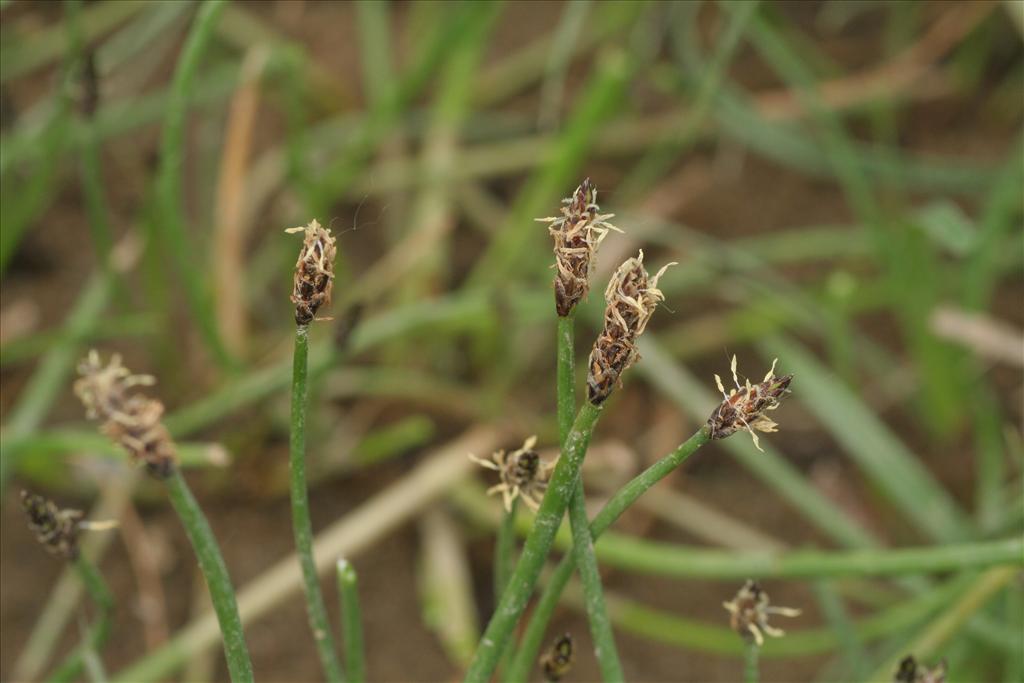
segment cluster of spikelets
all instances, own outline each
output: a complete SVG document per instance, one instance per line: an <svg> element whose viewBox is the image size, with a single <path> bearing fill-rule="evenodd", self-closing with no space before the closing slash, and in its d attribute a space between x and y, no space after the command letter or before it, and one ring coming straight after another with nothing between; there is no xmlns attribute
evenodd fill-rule
<svg viewBox="0 0 1024 683"><path fill-rule="evenodd" d="M543 461L534 447L536 443L536 436L530 436L520 448L510 453L503 450L496 451L488 458L480 458L470 453L470 459L481 466L499 472L500 483L487 490L489 495L501 493L505 510L511 513L513 501L519 498L532 510L536 511L547 488L551 472L556 463Z"/></svg>
<svg viewBox="0 0 1024 683"><path fill-rule="evenodd" d="M894 683L946 683L948 663L944 660L934 667L928 667L918 663L912 655L908 655L901 660L894 678Z"/></svg>
<svg viewBox="0 0 1024 683"><path fill-rule="evenodd" d="M79 554L79 536L81 531L108 529L118 525L113 521L92 522L84 520L84 514L81 510L60 508L55 502L39 495L22 490L21 495L22 508L27 518L28 529L35 535L38 542L50 553L70 561L75 560Z"/></svg>
<svg viewBox="0 0 1024 683"><path fill-rule="evenodd" d="M78 537L84 515L81 511L72 509L61 509L52 501L43 497L23 490L21 494L21 503L28 520L28 527L42 546L51 553L69 560L74 560L78 555Z"/></svg>
<svg viewBox="0 0 1024 683"><path fill-rule="evenodd" d="M787 607L771 606L768 595L756 580L748 580L731 601L723 602L723 606L730 614L730 626L746 640L752 640L759 646L763 645L765 634L774 637L784 636L784 631L768 624L769 615L775 614L787 617L794 617L801 614L801 610Z"/></svg>
<svg viewBox="0 0 1024 683"><path fill-rule="evenodd" d="M620 382L621 374L640 357L636 345L659 302L665 298L657 286L658 281L667 268L676 264L670 263L665 265L651 278L643 265L643 251L638 256L627 260L613 274L605 293L606 306L603 329L596 340L589 358L588 387L588 400L595 405L603 403Z"/></svg>
<svg viewBox="0 0 1024 683"><path fill-rule="evenodd" d="M295 307L295 320L297 325L304 326L316 319L316 314L321 307L330 303L334 277L333 267L336 254L336 241L329 229L323 228L315 218L306 226L287 229L288 233L304 232L304 241L295 268L291 300Z"/></svg>
<svg viewBox="0 0 1024 683"><path fill-rule="evenodd" d="M615 214L601 214L597 201L597 190L587 177L569 198L562 199L561 216L535 219L549 224L549 231L554 241L555 265L557 272L554 283L554 289L557 314L562 317L568 316L577 304L585 298L589 290L591 273L596 263L596 251L610 230L622 231L607 221Z"/></svg>
<svg viewBox="0 0 1024 683"><path fill-rule="evenodd" d="M104 419L102 431L112 440L127 450L134 461L144 464L148 472L158 478L166 478L171 475L177 464L176 449L168 431L161 421L164 411L163 403L133 390L140 386L152 386L156 380L150 375L133 375L122 363L120 355L114 354L106 365L102 363L97 352L93 349L78 367L80 378L74 383L74 391L83 403L90 419Z"/></svg>
<svg viewBox="0 0 1024 683"><path fill-rule="evenodd" d="M788 391L794 375L775 376L774 371L777 360L773 362L771 368L760 383L752 385L748 378L742 386L737 375L737 362L735 354L730 362L735 388L726 393L721 377L715 373L716 384L724 399L709 418L707 425L710 439L723 439L742 429L750 433L756 447L762 451L756 431L768 433L777 431L777 424L766 414L778 407L780 400Z"/></svg>

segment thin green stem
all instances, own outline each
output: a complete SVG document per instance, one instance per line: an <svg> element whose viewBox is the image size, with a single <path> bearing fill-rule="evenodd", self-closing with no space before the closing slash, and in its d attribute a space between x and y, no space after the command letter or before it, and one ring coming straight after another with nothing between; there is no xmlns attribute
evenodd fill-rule
<svg viewBox="0 0 1024 683"><path fill-rule="evenodd" d="M346 665L350 682L355 683L364 683L366 679L365 654L360 603L359 600L357 575L352 565L344 559L339 559L336 566L338 591L340 599L342 630Z"/></svg>
<svg viewBox="0 0 1024 683"><path fill-rule="evenodd" d="M768 578L810 578L880 576L896 576L966 570L1003 565L1024 566L1024 539L1010 538L972 543L904 548L839 551L806 550L783 553L757 552L738 553L639 540L631 536L617 535L613 543L611 538L597 549L598 558L607 565L637 573L675 578L706 578L718 580L737 580L749 576Z"/></svg>
<svg viewBox="0 0 1024 683"><path fill-rule="evenodd" d="M759 667L758 662L760 649L756 642L751 642L747 644L744 656L744 683L758 683L759 679Z"/></svg>
<svg viewBox="0 0 1024 683"><path fill-rule="evenodd" d="M63 682L75 680L85 663L86 652L98 652L109 637L113 607L113 596L97 568L94 564L80 555L75 561L74 565L80 579L90 597L98 607L98 613L83 642L54 672L48 680L52 682Z"/></svg>
<svg viewBox="0 0 1024 683"><path fill-rule="evenodd" d="M518 505L518 498L512 500L511 508L503 517L497 532L494 563L494 587L495 603L498 603L511 578L515 562L516 538L515 530ZM501 657L499 668L499 674L513 655L514 639L509 639L504 652Z"/></svg>
<svg viewBox="0 0 1024 683"><path fill-rule="evenodd" d="M160 151L160 163L156 183L159 214L156 223L183 282L186 298L198 322L204 341L218 363L223 367L230 367L234 362L220 338L214 316L213 302L204 285L205 280L200 264L195 263L194 256L197 252L188 242L185 232L185 221L182 208L184 202L181 178L184 154L184 135L186 114L193 85L203 55L212 37L218 18L225 5L225 0L208 0L200 8L182 51L175 72L163 130Z"/></svg>
<svg viewBox="0 0 1024 683"><path fill-rule="evenodd" d="M180 518L194 550L205 579L220 628L229 674L233 683L254 681L252 667L236 602L234 589L217 542L205 517L181 473L177 469L164 482L171 502Z"/></svg>
<svg viewBox="0 0 1024 683"><path fill-rule="evenodd" d="M670 473L709 440L706 428L702 428L670 454L664 457L632 480L610 499L590 524L591 539L596 539L614 523L621 514L652 486ZM572 575L576 560L575 554L570 553L563 558L544 590L533 612L507 676L509 681L526 681L532 663L536 659L546 626L552 615L562 592Z"/></svg>
<svg viewBox="0 0 1024 683"><path fill-rule="evenodd" d="M603 588L587 517L583 482L581 473L569 503L569 515L573 541L573 554L580 569L580 575L584 591L585 603L595 654L604 681L623 681L624 677L605 603ZM570 432L572 416L575 410L574 369L574 316L571 312L569 316L558 316L557 361L557 407L560 441L563 450Z"/></svg>
<svg viewBox="0 0 1024 683"><path fill-rule="evenodd" d="M552 475L547 492L540 506L531 531L525 542L522 553L509 584L484 634L467 671L466 680L483 683L491 677L507 642L533 591L564 515L578 478L578 474L596 423L601 413L601 407L586 402L580 410L566 441L566 445Z"/></svg>
<svg viewBox="0 0 1024 683"><path fill-rule="evenodd" d="M503 516L501 524L498 529L495 548L494 569L494 593L496 601L500 600L502 594L507 586L513 571L515 560L515 545L516 541L515 530L516 518L518 507L518 498L512 501L512 508Z"/></svg>
<svg viewBox="0 0 1024 683"><path fill-rule="evenodd" d="M615 643L611 622L608 616L601 579L585 508L585 496L581 480L573 493L569 508L569 512L573 541L572 553L577 563L584 594L585 606L594 646L594 651L603 681L624 681L625 679Z"/></svg>
<svg viewBox="0 0 1024 683"><path fill-rule="evenodd" d="M328 619L313 555L313 535L310 514L305 469L305 433L308 368L308 326L297 326L293 361L290 448L290 486L293 527L297 552L303 574L304 588L308 617L321 662L329 682L333 683L345 679L334 645L333 637Z"/></svg>

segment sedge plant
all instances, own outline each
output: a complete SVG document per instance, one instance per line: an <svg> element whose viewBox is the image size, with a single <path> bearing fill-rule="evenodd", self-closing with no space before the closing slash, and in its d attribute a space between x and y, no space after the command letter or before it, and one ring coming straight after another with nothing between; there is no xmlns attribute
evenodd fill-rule
<svg viewBox="0 0 1024 683"><path fill-rule="evenodd" d="M637 257L628 259L616 270L605 293L606 303L605 326L595 343L590 357L587 400L580 409L562 441L561 454L548 482L534 522L508 585L501 598L469 666L466 681L484 681L490 678L533 591L564 515L579 485L580 468L603 405L619 381L621 375L638 357L636 344L662 296L656 284L665 269L650 277L643 265L643 252ZM614 670L618 663L609 657L610 627L602 628L599 615L595 638L595 650L603 657L602 670L610 679L621 678L621 672ZM589 595L593 598L601 587L595 571ZM591 612L599 614L602 606L595 598L589 601ZM585 524L585 514L576 517L579 527ZM559 289L556 284L556 302Z"/></svg>
<svg viewBox="0 0 1024 683"><path fill-rule="evenodd" d="M162 421L163 403L137 392L136 387L151 385L156 382L152 376L131 374L116 353L105 366L95 350L79 366L80 377L73 388L86 407L88 417L105 419L102 430L110 439L127 451L135 462L141 463L149 474L163 485L193 547L208 587L220 628L229 674L234 683L254 681L252 668L235 597L235 592L217 542L203 513L179 469L176 447Z"/></svg>
<svg viewBox="0 0 1024 683"><path fill-rule="evenodd" d="M308 384L309 325L314 321L320 308L330 302L334 276L333 268L336 251L335 238L314 219L306 226L286 230L303 234L303 244L295 267L291 300L295 307L296 332L293 361L290 442L290 491L293 527L297 553L301 567L307 612L318 654L328 681L334 683L344 680L343 670L337 654L313 555L313 537L305 469L305 430Z"/></svg>

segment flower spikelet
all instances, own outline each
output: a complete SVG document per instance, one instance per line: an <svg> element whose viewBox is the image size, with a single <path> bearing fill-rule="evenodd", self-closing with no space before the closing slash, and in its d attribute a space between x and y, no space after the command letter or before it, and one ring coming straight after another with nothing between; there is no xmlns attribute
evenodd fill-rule
<svg viewBox="0 0 1024 683"><path fill-rule="evenodd" d="M600 244L610 230L622 231L607 221L615 214L600 214L597 202L597 191L588 177L579 186L570 198L562 199L561 216L541 218L536 221L549 223L549 232L553 238L557 272L554 283L556 310L560 317L568 316L576 305L585 298L589 290L590 276L596 262L596 252Z"/></svg>
<svg viewBox="0 0 1024 683"><path fill-rule="evenodd" d="M777 359L773 363L771 368L760 383L752 385L748 378L742 386L738 380L736 355L731 360L731 367L735 388L726 393L721 377L715 374L716 385L723 396L723 402L717 407L709 418L707 423L710 439L723 439L742 429L750 433L756 447L762 451L756 431L768 433L777 431L777 424L767 416L768 412L777 409L781 399L788 391L794 375L775 376L774 371Z"/></svg>
<svg viewBox="0 0 1024 683"><path fill-rule="evenodd" d="M168 478L177 464L175 445L161 420L164 410L163 403L132 390L136 387L153 385L155 381L153 377L146 375L133 375L122 363L119 355L114 354L107 365L103 365L97 352L93 349L79 365L78 370L81 377L74 383L74 391L86 407L87 416L92 419L105 419L101 431L129 452L134 461L143 463L150 474L158 478Z"/></svg>
<svg viewBox="0 0 1024 683"><path fill-rule="evenodd" d="M52 554L71 560L77 559L78 554L78 537L83 517L82 511L71 509L61 509L51 500L23 490L21 494L21 503L28 520L28 526L39 542Z"/></svg>
<svg viewBox="0 0 1024 683"><path fill-rule="evenodd" d="M570 670L574 661L574 643L570 633L563 633L551 646L541 659L541 663L544 674L545 680L551 683L558 683Z"/></svg>
<svg viewBox="0 0 1024 683"><path fill-rule="evenodd" d="M901 660L897 671L894 677L894 683L945 683L947 676L947 664L945 660L941 661L937 666L930 668L919 664L911 654Z"/></svg>
<svg viewBox="0 0 1024 683"><path fill-rule="evenodd" d="M592 404L599 405L605 401L617 384L622 373L640 357L635 344L651 317L658 303L665 298L657 286L658 281L668 267L676 263L670 263L661 268L655 276L650 277L643 265L643 251L637 257L628 259L614 273L605 292L606 306L603 329L595 342L589 361L588 386L588 398Z"/></svg>
<svg viewBox="0 0 1024 683"><path fill-rule="evenodd" d="M723 606L730 614L730 624L733 629L747 640L751 639L760 647L764 641L763 634L781 638L785 632L768 624L769 615L774 614L789 617L800 616L801 610L793 608L771 606L768 595L756 580L747 580L744 585L731 601L723 602Z"/></svg>
<svg viewBox="0 0 1024 683"><path fill-rule="evenodd" d="M336 252L336 242L329 229L323 228L315 218L307 226L287 229L285 232L291 233L304 232L304 242L294 269L293 292L290 299L295 306L295 320L298 326L307 325L315 319L317 311L324 305L329 305L332 291L334 275L333 269Z"/></svg>
<svg viewBox="0 0 1024 683"><path fill-rule="evenodd" d="M488 458L480 458L470 453L469 457L472 461L484 467L498 472L501 481L487 490L488 495L501 493L505 510L511 512L513 501L518 497L532 510L536 512L547 488L554 462L544 462L534 447L536 443L536 436L530 436L524 443L522 447L510 453L500 450L496 451Z"/></svg>

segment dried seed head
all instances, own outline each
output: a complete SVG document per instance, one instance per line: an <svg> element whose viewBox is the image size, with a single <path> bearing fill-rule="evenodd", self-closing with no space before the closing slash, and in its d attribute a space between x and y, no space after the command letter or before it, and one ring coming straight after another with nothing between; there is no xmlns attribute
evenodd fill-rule
<svg viewBox="0 0 1024 683"><path fill-rule="evenodd" d="M60 509L53 501L23 490L21 494L22 507L28 519L28 527L35 535L38 541L52 554L60 556L68 560L75 560L78 555L78 535L83 514L80 510Z"/></svg>
<svg viewBox="0 0 1024 683"><path fill-rule="evenodd" d="M574 646L571 634L567 632L557 639L540 659L546 682L555 683L567 674L571 668L574 660Z"/></svg>
<svg viewBox="0 0 1024 683"><path fill-rule="evenodd" d="M605 401L617 384L623 371L640 358L635 344L651 317L658 303L665 298L657 286L658 281L668 267L676 263L670 263L661 268L654 277L650 277L643 266L643 251L637 257L628 259L614 273L605 292L606 306L603 329L595 342L589 361L588 388L588 398L592 404L599 405Z"/></svg>
<svg viewBox="0 0 1024 683"><path fill-rule="evenodd" d="M547 488L551 472L554 467L554 462L548 463L541 460L538 452L534 450L537 436L530 436L524 443L522 447L508 454L503 450L498 450L486 459L470 454L469 458L474 462L484 467L498 472L501 482L487 490L488 495L501 493L506 511L510 512L513 501L518 497L533 511L537 510Z"/></svg>
<svg viewBox="0 0 1024 683"><path fill-rule="evenodd" d="M774 370L777 359L773 363L771 368L760 383L751 386L748 378L742 386L738 380L736 355L731 360L731 369L736 388L726 393L723 383L719 375L715 375L716 384L724 399L711 415L707 423L711 439L723 439L742 429L750 433L756 447L761 450L756 430L768 433L777 431L777 424L765 414L777 408L781 399L788 391L794 375L774 376Z"/></svg>
<svg viewBox="0 0 1024 683"><path fill-rule="evenodd" d="M151 475L160 478L167 478L174 470L177 460L174 444L161 420L164 410L163 403L131 391L134 387L154 385L155 379L147 375L134 375L122 365L120 356L114 353L106 367L102 364L98 353L92 349L77 369L81 377L74 383L74 390L85 405L88 417L92 419L101 418L105 420L101 431L128 451L134 461L143 463Z"/></svg>
<svg viewBox="0 0 1024 683"><path fill-rule="evenodd" d="M748 580L732 600L722 604L730 612L730 626L746 640L752 639L759 646L763 645L763 633L775 637L781 637L785 632L768 624L768 615L775 614L788 617L794 617L801 614L801 610L792 608L771 606L768 595L756 580Z"/></svg>
<svg viewBox="0 0 1024 683"><path fill-rule="evenodd" d="M912 655L908 655L901 660L899 667L893 679L894 683L945 683L947 674L947 663L944 659L937 666L930 668L920 665Z"/></svg>
<svg viewBox="0 0 1024 683"><path fill-rule="evenodd" d="M295 268L291 300L295 306L295 320L298 325L307 325L315 319L317 311L324 305L329 305L334 277L333 269L336 252L336 242L329 229L324 228L314 219L307 226L287 229L287 233L304 232L304 241Z"/></svg>
<svg viewBox="0 0 1024 683"><path fill-rule="evenodd" d="M556 309L558 315L562 317L568 316L576 305L585 298L589 290L590 276L596 262L596 251L609 230L622 231L607 221L615 214L600 214L597 202L597 191L587 177L570 197L562 200L561 216L541 218L536 221L549 223L549 232L553 238L557 272L554 282Z"/></svg>

